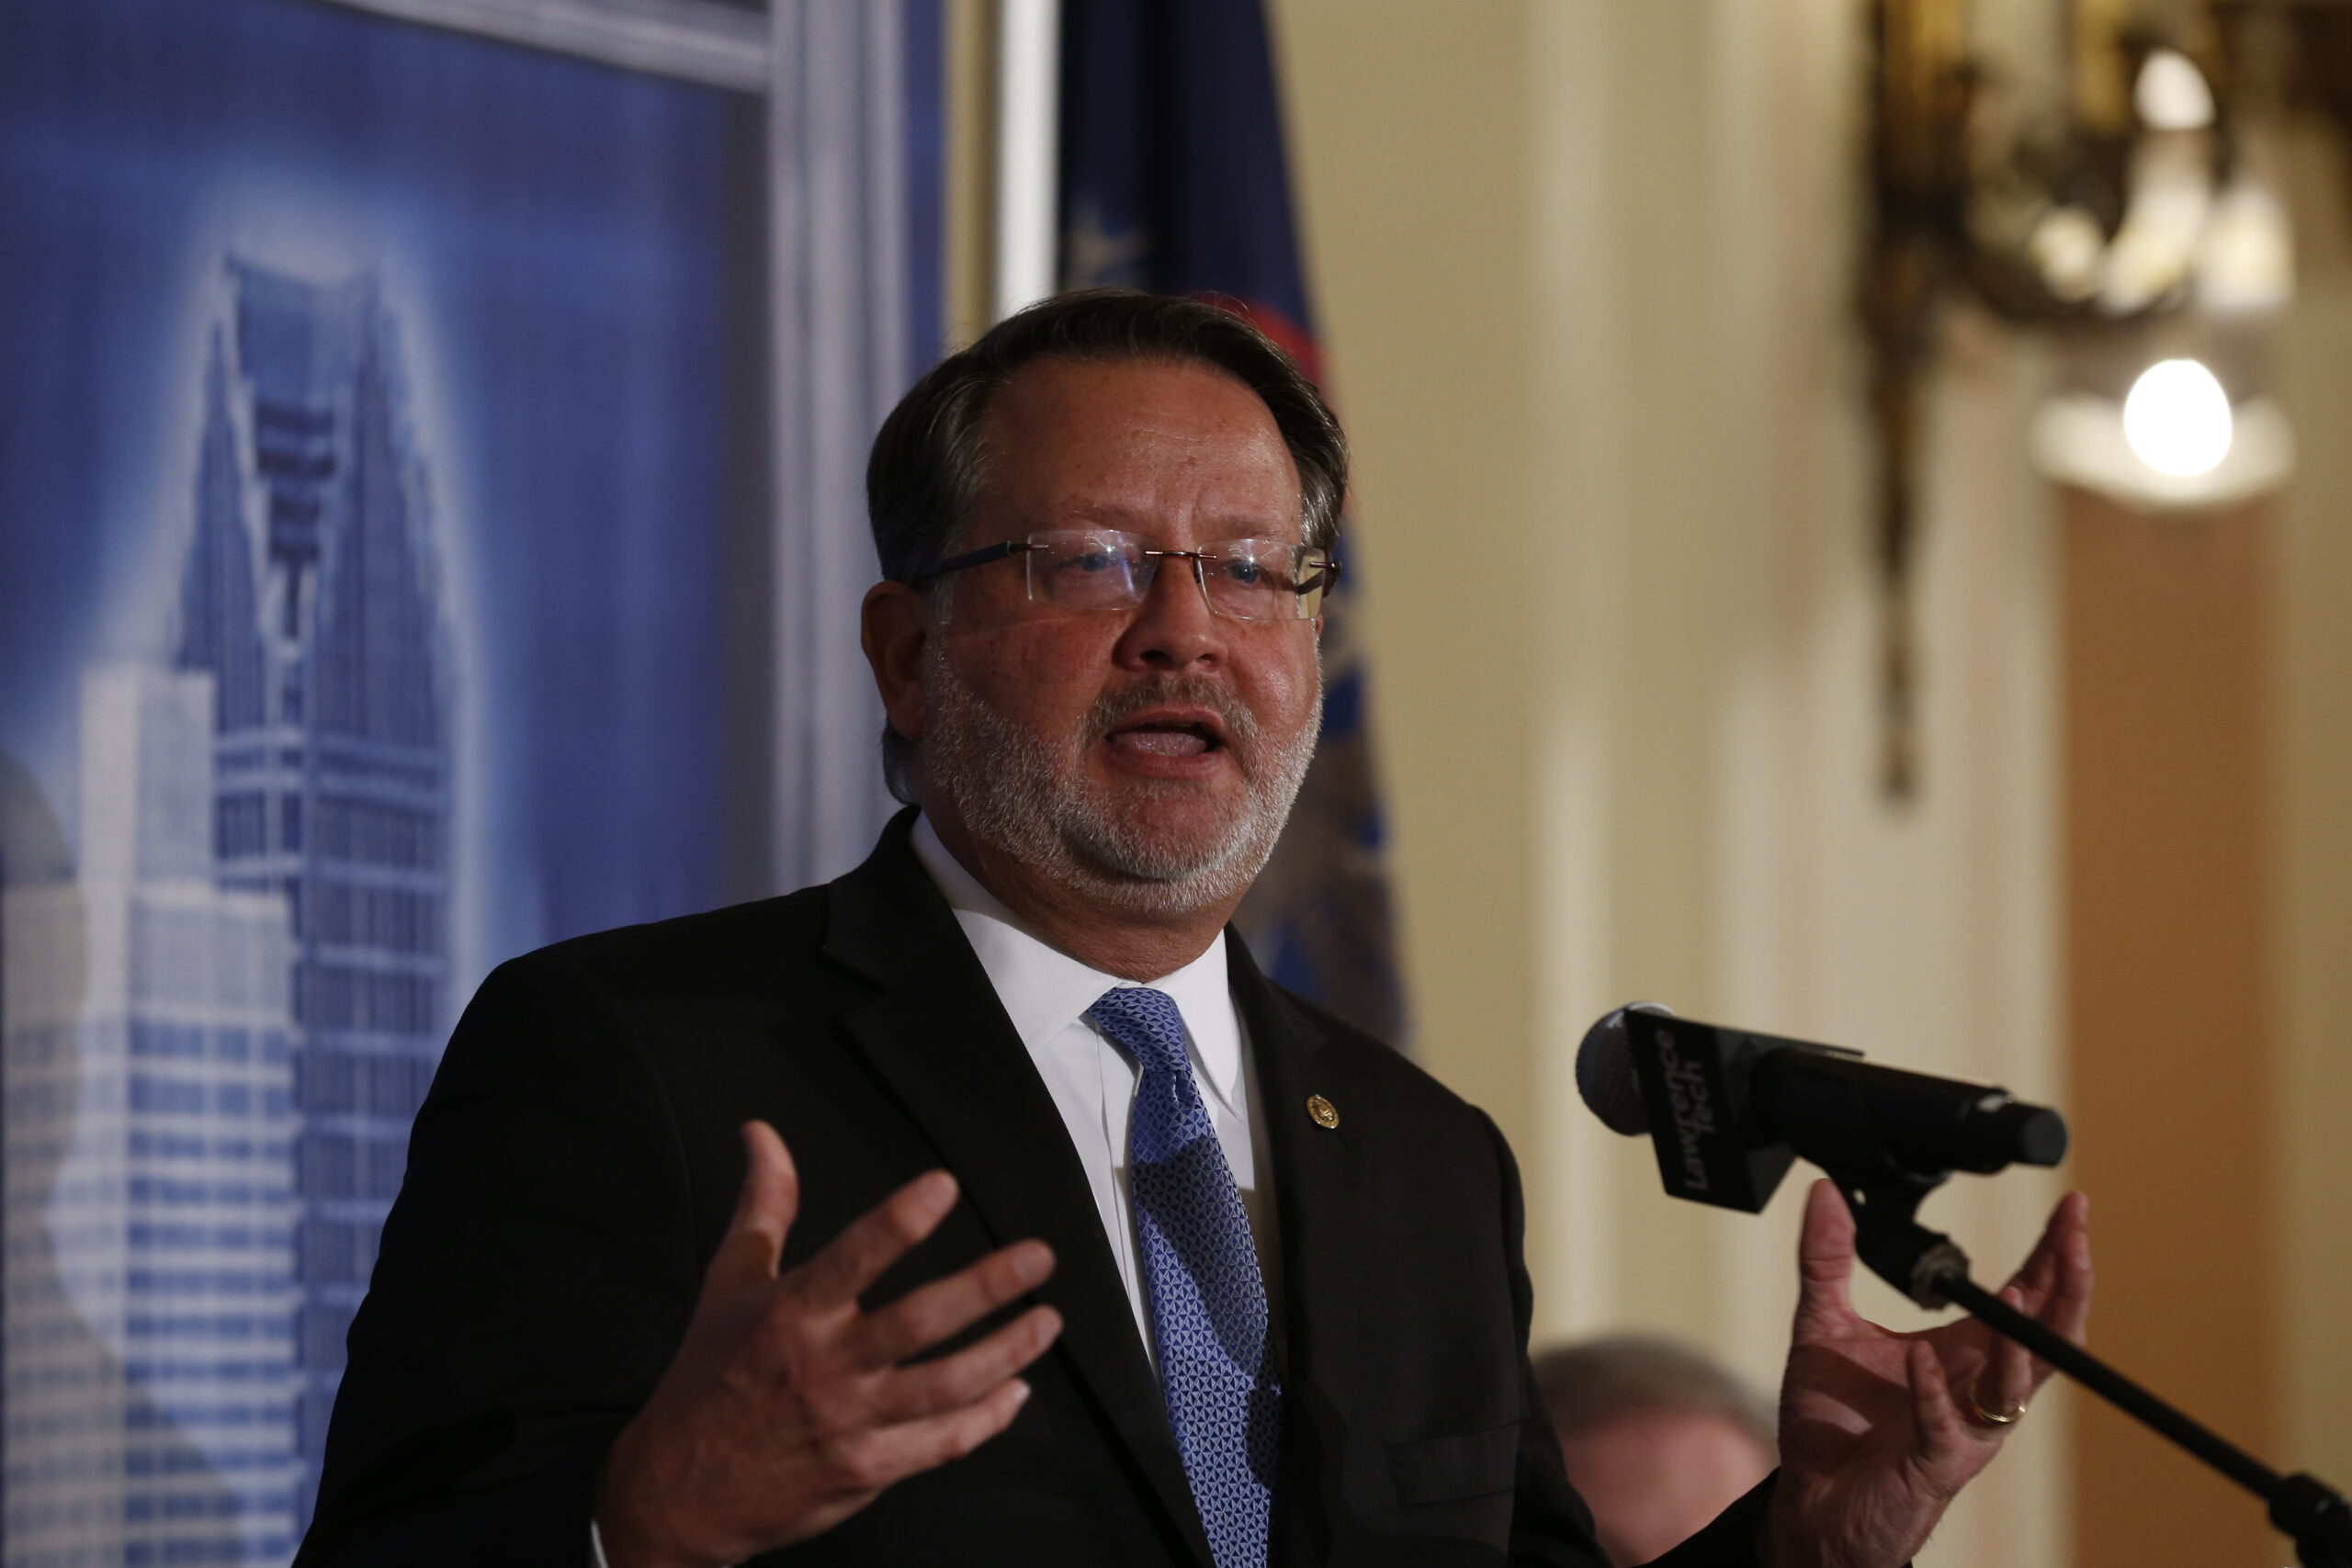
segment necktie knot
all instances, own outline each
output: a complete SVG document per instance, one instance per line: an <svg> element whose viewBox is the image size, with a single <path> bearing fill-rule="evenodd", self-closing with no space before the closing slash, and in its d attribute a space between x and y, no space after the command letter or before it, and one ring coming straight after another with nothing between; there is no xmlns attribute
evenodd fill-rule
<svg viewBox="0 0 2352 1568"><path fill-rule="evenodd" d="M1211 1123L1193 1072L1182 1012L1168 994L1146 987L1118 987L1105 993L1086 1014L1134 1060L1140 1073L1129 1130L1129 1153L1138 1167L1161 1165L1181 1158L1190 1148L1195 1160L1216 1156L1219 1179L1230 1186Z"/></svg>
<svg viewBox="0 0 2352 1568"><path fill-rule="evenodd" d="M1146 1071L1190 1071L1183 1018L1174 999L1164 992L1143 987L1119 987L1106 992L1088 1010L1087 1016Z"/></svg>

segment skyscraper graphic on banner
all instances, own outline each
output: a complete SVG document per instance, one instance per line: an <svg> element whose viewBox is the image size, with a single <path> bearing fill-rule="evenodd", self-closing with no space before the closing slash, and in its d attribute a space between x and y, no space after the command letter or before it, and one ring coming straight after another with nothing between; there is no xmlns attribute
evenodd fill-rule
<svg viewBox="0 0 2352 1568"><path fill-rule="evenodd" d="M179 668L209 671L216 682L215 846L222 887L281 893L297 948L289 991L297 1030L295 1183L300 1203L292 1262L300 1294L291 1348L299 1377L297 1425L306 1464L304 1517L351 1324L374 1261L378 1236L402 1175L408 1130L439 1055L449 984L451 766L447 643L440 615L424 463L413 446L394 322L371 274L330 283L296 279L232 259L233 308L211 344L195 537L184 581Z"/></svg>
<svg viewBox="0 0 2352 1568"><path fill-rule="evenodd" d="M191 536L182 570L168 666L116 664L86 671L82 685L80 864L75 881L8 891L8 975L50 978L35 995L8 994L7 1563L284 1562L307 1519L345 1346L448 1019L452 881L451 678L424 461L412 428L396 321L375 276L302 278L230 256L205 347Z"/></svg>
<svg viewBox="0 0 2352 1568"><path fill-rule="evenodd" d="M1323 379L1291 208L1280 106L1266 19L1259 0L1064 0L1060 151L1061 279L1067 288L1116 285L1208 298L1235 310L1283 346L1312 378ZM1322 644L1326 688L1321 743L1281 843L1236 918L1255 955L1275 979L1385 1039L1403 1045L1407 1021L1396 960L1384 852L1384 823L1366 727L1363 667L1344 587L1328 604Z"/></svg>

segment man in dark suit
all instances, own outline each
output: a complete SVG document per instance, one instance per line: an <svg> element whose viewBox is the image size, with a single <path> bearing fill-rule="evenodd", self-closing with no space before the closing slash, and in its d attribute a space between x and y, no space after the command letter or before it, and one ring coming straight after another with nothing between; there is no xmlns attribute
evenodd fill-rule
<svg viewBox="0 0 2352 1568"><path fill-rule="evenodd" d="M1345 474L1345 445L1311 384L1245 324L1204 305L1106 293L1062 298L1003 324L910 391L877 439L868 491L886 581L867 597L864 637L889 718L885 761L910 810L855 873L788 897L563 943L502 966L469 1007L414 1129L409 1173L357 1323L305 1563L725 1564L776 1551L789 1563L1600 1564L1530 1377L1519 1180L1493 1123L1382 1045L1266 982L1225 922L1272 846L1312 749L1320 706L1314 637ZM1669 1557L1674 1563L1894 1568L1992 1453L2042 1371L1966 1325L1902 1338L1862 1323L1846 1302L1851 1235L1835 1195L1817 1188L1806 1218L1804 1288L1782 1403L1782 1471ZM2013 1286L2028 1309L2078 1335L2089 1282L2079 1202L2067 1203Z"/></svg>

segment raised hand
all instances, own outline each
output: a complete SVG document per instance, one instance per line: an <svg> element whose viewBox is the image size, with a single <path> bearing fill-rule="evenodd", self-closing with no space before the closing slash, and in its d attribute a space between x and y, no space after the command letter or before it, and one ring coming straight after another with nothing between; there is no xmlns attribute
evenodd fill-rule
<svg viewBox="0 0 2352 1568"><path fill-rule="evenodd" d="M831 1529L896 1482L967 1453L1009 1426L1030 1392L1015 1375L1050 1346L1061 1328L1057 1313L1039 1305L956 1354L910 1366L904 1363L1037 1286L1055 1263L1043 1243L1022 1241L868 1314L857 1299L894 1261L930 1234L955 1204L956 1184L944 1170L921 1176L850 1225L805 1265L779 1276L778 1259L797 1209L797 1174L779 1135L757 1121L741 1130L750 1163L734 1218L711 1263L684 1340L645 1407L616 1440L598 1486L595 1515L608 1568L717 1568Z"/></svg>
<svg viewBox="0 0 2352 1568"><path fill-rule="evenodd" d="M1767 1524L1767 1562L1774 1568L1897 1568L1917 1551L1954 1495L1993 1459L2008 1427L1995 1418L2020 1414L2052 1369L1966 1316L1928 1331L1899 1335L1867 1322L1853 1309L1849 1288L1855 1260L1853 1221L1832 1182L1821 1180L1809 1191L1800 1247L1801 1289L1780 1413L1781 1467ZM2079 1344L2086 1322L2092 1281L2084 1195L2074 1192L2059 1203L2029 1258L2000 1293L2010 1304Z"/></svg>

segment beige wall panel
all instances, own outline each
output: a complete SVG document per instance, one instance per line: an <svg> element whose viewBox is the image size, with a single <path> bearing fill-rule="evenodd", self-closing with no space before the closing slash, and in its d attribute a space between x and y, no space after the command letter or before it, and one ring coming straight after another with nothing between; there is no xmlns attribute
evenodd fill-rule
<svg viewBox="0 0 2352 1568"><path fill-rule="evenodd" d="M1351 551L1362 564L1358 606L1367 648L1380 650L1372 671L1384 781L1396 835L1393 860L1421 1058L1497 1116L1522 1152L1535 1144L1524 1043L1534 1024L1525 978L1534 961L1532 867L1528 851L1534 773L1524 675L1553 633L1532 618L1546 597L1524 557L1535 500L1526 456L1540 437L1528 420L1523 316L1511 307L1530 292L1523 170L1529 154L1524 97L1507 89L1523 58L1525 22L1517 6L1391 4L1277 6L1305 232L1340 405L1359 453Z"/></svg>

